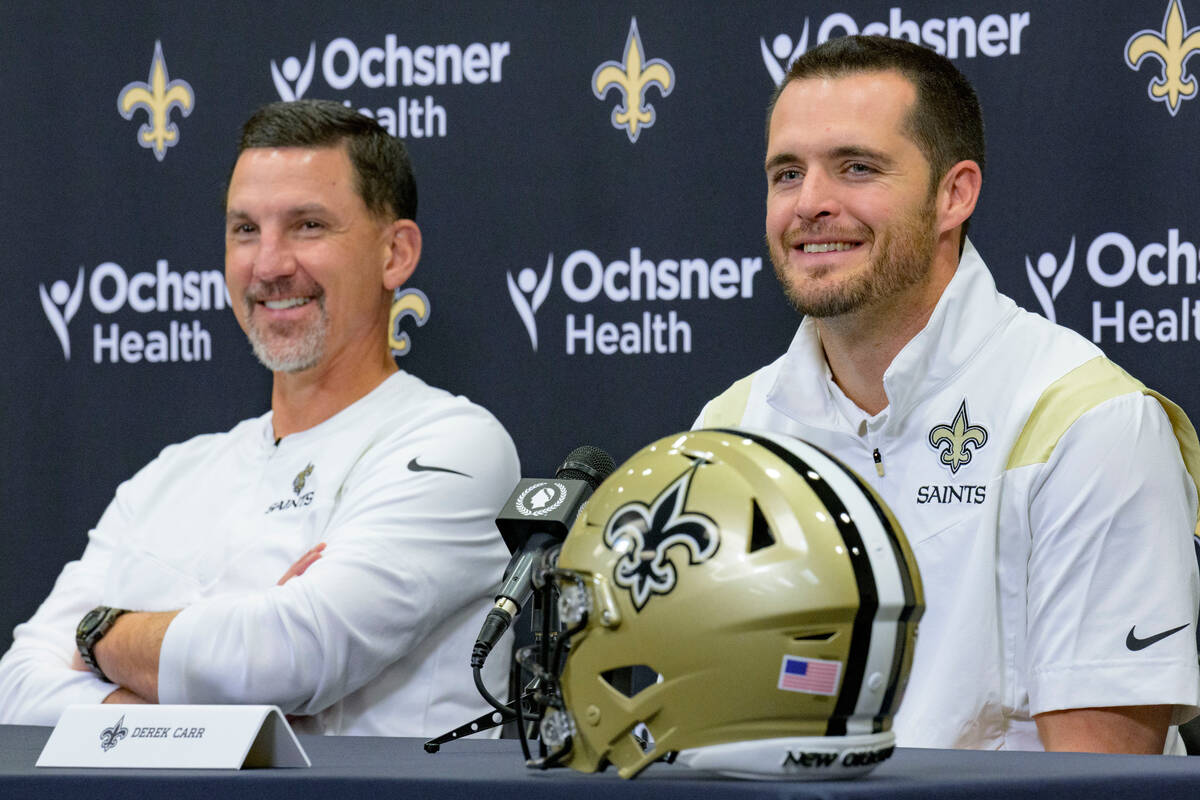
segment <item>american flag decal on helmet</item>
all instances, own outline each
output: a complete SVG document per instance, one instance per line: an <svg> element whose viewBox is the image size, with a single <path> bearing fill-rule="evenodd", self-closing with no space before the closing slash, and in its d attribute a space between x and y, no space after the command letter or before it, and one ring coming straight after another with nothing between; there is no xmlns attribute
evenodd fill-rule
<svg viewBox="0 0 1200 800"><path fill-rule="evenodd" d="M778 689L831 696L836 695L841 672L841 662L784 655L778 683Z"/></svg>

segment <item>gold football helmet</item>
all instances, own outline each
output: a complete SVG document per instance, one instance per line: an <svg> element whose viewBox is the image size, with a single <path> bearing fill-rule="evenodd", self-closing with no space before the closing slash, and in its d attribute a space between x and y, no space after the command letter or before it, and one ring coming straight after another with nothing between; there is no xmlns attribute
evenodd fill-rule
<svg viewBox="0 0 1200 800"><path fill-rule="evenodd" d="M562 631L556 647L526 647L517 659L540 679L540 733L548 756L530 765L563 764L587 773L615 764L622 777L632 778L656 760L673 755L693 767L744 777L827 779L864 773L890 756L895 743L890 724L907 682L924 599L916 562L897 521L876 493L850 470L824 451L789 436L733 429L695 431L665 438L642 449L604 481L581 512L546 578L557 584Z"/></svg>

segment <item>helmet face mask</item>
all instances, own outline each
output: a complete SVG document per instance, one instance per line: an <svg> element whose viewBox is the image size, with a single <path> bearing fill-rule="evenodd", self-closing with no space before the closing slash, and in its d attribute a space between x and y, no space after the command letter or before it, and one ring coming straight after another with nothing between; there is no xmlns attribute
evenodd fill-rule
<svg viewBox="0 0 1200 800"><path fill-rule="evenodd" d="M539 666L534 648L526 648L518 659L538 677L543 739L551 754L537 766L560 763L588 773L615 764L623 777L632 777L658 759L683 750L679 759L694 766L747 777L842 777L867 771L892 752L891 718L907 680L923 596L915 562L896 521L868 486L828 455L794 438L748 431L712 430L678 434L646 447L614 472L588 501L564 543L551 577L559 595L559 613L566 629L554 647L543 647ZM630 672L650 676L629 685Z"/></svg>
<svg viewBox="0 0 1200 800"><path fill-rule="evenodd" d="M554 634L553 642L545 641L543 647L527 646L514 651L513 658L520 668L534 678L533 699L539 710L537 727L545 754L541 758L529 760L529 767L543 769L558 765L572 752L572 740L576 730L573 718L567 710L560 681L562 661L569 649L571 637L585 628L589 621L592 605L586 581L575 573L546 565L536 579L535 584L547 595L556 588L558 597L558 619L565 629ZM523 704L519 701L516 705L518 729L527 758L530 754L525 738L525 721L522 714Z"/></svg>

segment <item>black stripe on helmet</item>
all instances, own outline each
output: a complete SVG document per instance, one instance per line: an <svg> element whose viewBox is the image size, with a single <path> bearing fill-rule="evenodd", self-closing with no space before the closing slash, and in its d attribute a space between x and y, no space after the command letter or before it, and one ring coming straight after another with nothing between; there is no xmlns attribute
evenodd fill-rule
<svg viewBox="0 0 1200 800"><path fill-rule="evenodd" d="M917 624L924 609L918 606L909 563L900 544L899 534L891 523L889 516L882 509L874 494L857 474L843 465L834 457L826 453L859 488L871 504L886 532L900 576L904 595L904 605L899 614L891 672L879 712L875 719L877 727L881 725L885 715L883 711L894 708L897 693L901 687L901 673L904 663L909 638L906 634L908 624Z"/></svg>
<svg viewBox="0 0 1200 800"><path fill-rule="evenodd" d="M847 734L847 721L854 713L862 687L869 653L872 627L879 604L878 591L866 548L856 525L839 497L823 478L802 459L790 450L770 439L757 434L735 429L714 429L721 432L748 439L763 447L786 463L801 476L829 512L841 536L854 573L859 594L859 604L852 627L851 641L841 688L834 710L827 725L825 736L839 736ZM878 720L873 727L875 732L882 730L882 724Z"/></svg>

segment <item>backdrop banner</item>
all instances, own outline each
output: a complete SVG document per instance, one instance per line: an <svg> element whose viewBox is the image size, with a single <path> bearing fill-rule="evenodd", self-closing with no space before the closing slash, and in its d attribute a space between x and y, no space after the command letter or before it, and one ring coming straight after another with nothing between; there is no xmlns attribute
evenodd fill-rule
<svg viewBox="0 0 1200 800"><path fill-rule="evenodd" d="M231 313L223 278L223 193L239 126L256 106L279 99L330 98L361 109L409 144L417 173L425 251L420 267L397 299L393 340L402 368L490 408L514 436L526 476L547 476L577 444L601 445L620 461L648 441L690 427L705 400L784 351L799 321L778 287L764 244L764 118L768 99L791 59L822 41L849 33L877 33L918 41L948 55L978 87L988 129L988 165L971 235L1002 289L1023 306L1077 330L1147 384L1200 415L1200 381L1192 368L1200 335L1199 222L1183 187L1199 184L1200 103L1187 58L1200 47L1200 0L1062 0L966 0L594 3L506 2L359 2L348 11L319 2L217 2L8 3L0 6L1 208L9 224L0 252L4 282L0 437L8 459L0 477L0 650L7 649L13 625L30 616L122 482L171 442L230 427L269 408L270 376L254 359Z"/></svg>

